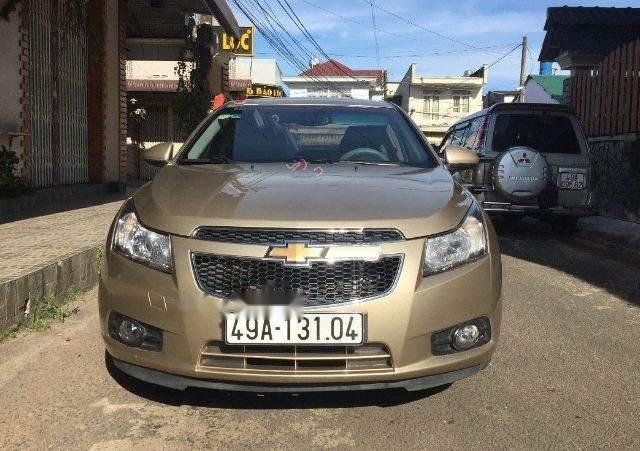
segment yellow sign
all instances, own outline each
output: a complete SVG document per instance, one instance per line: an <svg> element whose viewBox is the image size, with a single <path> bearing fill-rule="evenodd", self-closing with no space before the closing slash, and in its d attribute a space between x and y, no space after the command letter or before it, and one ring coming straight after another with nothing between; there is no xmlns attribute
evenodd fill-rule
<svg viewBox="0 0 640 451"><path fill-rule="evenodd" d="M245 93L246 97L285 97L284 92L282 88L278 86L259 84L254 83L252 86L245 89Z"/></svg>
<svg viewBox="0 0 640 451"><path fill-rule="evenodd" d="M328 248L324 247L310 247L305 243L290 243L283 247L271 247L266 256L271 258L284 259L284 262L290 264L305 264L311 259L316 259L324 257L326 255Z"/></svg>
<svg viewBox="0 0 640 451"><path fill-rule="evenodd" d="M236 39L221 30L221 51L233 53L236 55L249 56L253 56L254 40L254 31L252 26L240 27L241 34L239 39Z"/></svg>

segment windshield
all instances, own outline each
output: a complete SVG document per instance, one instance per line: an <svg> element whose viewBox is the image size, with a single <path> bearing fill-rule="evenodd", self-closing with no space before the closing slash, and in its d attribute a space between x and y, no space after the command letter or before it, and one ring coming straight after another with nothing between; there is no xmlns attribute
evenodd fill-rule
<svg viewBox="0 0 640 451"><path fill-rule="evenodd" d="M303 159L310 162L332 162L343 161L382 164L396 164L429 167L437 165L424 143L402 115L393 108L344 107L305 105L294 106L260 105L250 105L244 104L224 108L207 120L182 153L177 161L181 164L197 163L266 162L285 162Z"/></svg>
<svg viewBox="0 0 640 451"><path fill-rule="evenodd" d="M501 152L515 146L527 146L543 153L581 154L581 149L570 116L549 114L499 114L496 119L493 135L492 147L494 151Z"/></svg>

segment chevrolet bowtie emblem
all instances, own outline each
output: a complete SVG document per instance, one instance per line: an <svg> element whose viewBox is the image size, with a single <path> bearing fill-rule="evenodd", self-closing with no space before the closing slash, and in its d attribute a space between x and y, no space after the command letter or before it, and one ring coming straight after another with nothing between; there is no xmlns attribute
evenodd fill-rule
<svg viewBox="0 0 640 451"><path fill-rule="evenodd" d="M287 243L287 246L276 246L270 247L265 256L266 257L274 259L283 259L285 264L300 265L304 265L309 263L309 260L316 259L320 259L326 256L329 247L309 247L307 243Z"/></svg>

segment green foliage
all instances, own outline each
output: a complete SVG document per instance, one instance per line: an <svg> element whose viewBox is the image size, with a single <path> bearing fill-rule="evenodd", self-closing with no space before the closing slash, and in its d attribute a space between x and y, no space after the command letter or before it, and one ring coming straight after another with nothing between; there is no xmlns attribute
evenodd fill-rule
<svg viewBox="0 0 640 451"><path fill-rule="evenodd" d="M63 322L67 318L78 311L79 308L68 306L78 298L79 292L76 287L70 285L64 298L59 299L54 296L47 296L36 302L34 302L24 323L19 326L14 326L4 331L0 332L0 342L14 335L21 330L28 330L38 332L48 330L54 322Z"/></svg>
<svg viewBox="0 0 640 451"><path fill-rule="evenodd" d="M193 55L193 63L186 62L184 56L174 69L178 79L178 96L174 105L179 121L179 128L182 136L188 136L205 117L210 112L212 96L206 78L212 63L211 44L213 37L213 31L210 25L201 25L197 27L196 39L190 34L185 37L185 48L182 56Z"/></svg>
<svg viewBox="0 0 640 451"><path fill-rule="evenodd" d="M14 197L30 193L30 189L23 179L15 174L16 170L15 170L19 160L15 152L10 150L5 146L0 146L0 198L5 198Z"/></svg>
<svg viewBox="0 0 640 451"><path fill-rule="evenodd" d="M4 19L8 21L9 19L9 15L14 9L21 0L4 0L3 4L0 8L0 14Z"/></svg>

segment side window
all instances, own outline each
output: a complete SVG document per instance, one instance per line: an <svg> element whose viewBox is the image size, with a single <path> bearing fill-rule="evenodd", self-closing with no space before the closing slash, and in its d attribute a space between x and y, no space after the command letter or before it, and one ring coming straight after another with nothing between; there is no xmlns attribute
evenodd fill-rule
<svg viewBox="0 0 640 451"><path fill-rule="evenodd" d="M470 150L475 150L478 140L478 136L484 120L484 115L476 118L471 121L466 134L464 138L464 142L460 145Z"/></svg>
<svg viewBox="0 0 640 451"><path fill-rule="evenodd" d="M440 144L440 149L444 148L445 146L450 144L453 134L453 127L448 130Z"/></svg>
<svg viewBox="0 0 640 451"><path fill-rule="evenodd" d="M470 124L469 120L460 124L456 125L453 133L451 141L451 145L462 146L466 137Z"/></svg>

